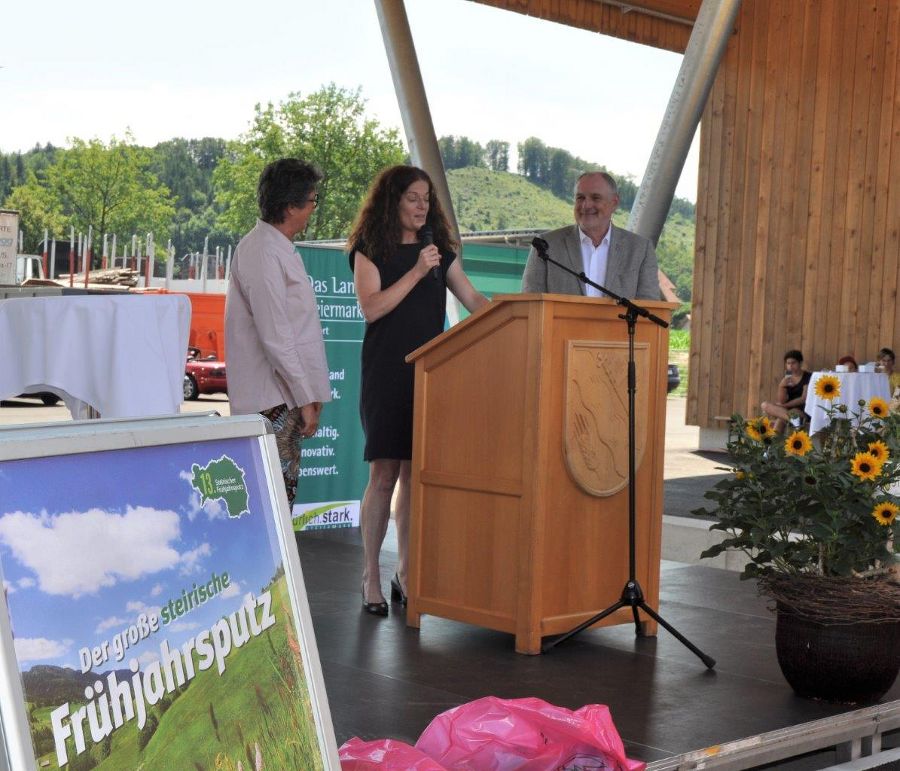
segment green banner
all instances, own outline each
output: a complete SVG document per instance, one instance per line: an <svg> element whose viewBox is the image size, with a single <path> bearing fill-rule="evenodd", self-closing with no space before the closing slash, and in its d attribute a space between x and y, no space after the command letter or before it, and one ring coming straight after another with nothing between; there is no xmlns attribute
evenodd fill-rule
<svg viewBox="0 0 900 771"><path fill-rule="evenodd" d="M305 244L299 249L316 293L330 373L333 400L324 407L318 431L314 438L303 442L300 476L293 514L295 530L358 526L359 504L368 479L368 466L363 460L364 439L359 416L360 357L365 323L357 303L353 281L346 254L339 246L312 246ZM476 288L490 298L494 294L520 292L521 277L528 252L527 248L470 243L464 247L465 270Z"/></svg>
<svg viewBox="0 0 900 771"><path fill-rule="evenodd" d="M303 246L299 249L316 294L330 374L332 401L324 405L318 430L313 438L302 443L300 474L293 514L295 530L358 526L359 504L368 479L368 465L363 460L364 439L359 416L360 356L365 323L357 303L352 276L345 253L335 248Z"/></svg>

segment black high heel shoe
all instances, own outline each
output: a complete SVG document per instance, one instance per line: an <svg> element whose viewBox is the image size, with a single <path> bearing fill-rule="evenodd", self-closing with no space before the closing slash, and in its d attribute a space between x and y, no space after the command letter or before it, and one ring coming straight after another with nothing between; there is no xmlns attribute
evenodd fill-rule
<svg viewBox="0 0 900 771"><path fill-rule="evenodd" d="M399 580L399 576L396 572L390 583L391 587L391 601L398 601L404 608L407 604L407 596L403 591Z"/></svg>
<svg viewBox="0 0 900 771"><path fill-rule="evenodd" d="M388 616L388 605L386 601L376 602L367 602L365 595L365 587L363 584L362 591L362 606L364 611L370 614L384 617Z"/></svg>

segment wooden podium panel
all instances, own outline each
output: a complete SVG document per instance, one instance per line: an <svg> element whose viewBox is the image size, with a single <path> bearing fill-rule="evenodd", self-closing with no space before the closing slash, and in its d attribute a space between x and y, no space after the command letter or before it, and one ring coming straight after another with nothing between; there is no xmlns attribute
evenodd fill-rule
<svg viewBox="0 0 900 771"><path fill-rule="evenodd" d="M541 637L563 633L618 600L628 576L627 418L627 326L612 301L579 297L531 294L502 297L410 355L416 366L412 484L408 624L419 627L421 614L430 614L513 633L519 653L540 653ZM636 392L637 578L651 607L658 604L668 331L641 319L635 332ZM645 302L656 315L668 320L674 304ZM630 607L605 618L602 624L632 622ZM655 634L655 622L645 621L646 633Z"/></svg>

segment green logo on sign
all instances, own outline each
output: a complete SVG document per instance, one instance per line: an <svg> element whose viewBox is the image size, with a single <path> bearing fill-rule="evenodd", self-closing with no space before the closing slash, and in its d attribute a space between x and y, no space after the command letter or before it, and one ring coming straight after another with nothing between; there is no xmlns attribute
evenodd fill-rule
<svg viewBox="0 0 900 771"><path fill-rule="evenodd" d="M221 499L225 506L229 517L237 518L245 513L249 513L248 498L244 470L230 457L225 455L202 467L198 464L193 464L191 484L200 495L200 503Z"/></svg>

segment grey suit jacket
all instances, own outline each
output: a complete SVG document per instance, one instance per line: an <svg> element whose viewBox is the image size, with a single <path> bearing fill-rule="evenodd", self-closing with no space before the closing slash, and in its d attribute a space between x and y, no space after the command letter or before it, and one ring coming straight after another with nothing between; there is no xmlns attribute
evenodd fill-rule
<svg viewBox="0 0 900 771"><path fill-rule="evenodd" d="M661 296L658 275L658 266L654 247L648 239L611 224L610 244L606 278L603 285L613 293L631 299L660 300ZM522 291L528 293L551 293L585 295L584 286L579 279L556 266L541 259L533 246L528 257L522 280ZM576 224L542 234L549 246L548 253L550 257L579 273L584 270L579 232Z"/></svg>

